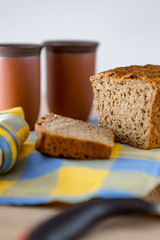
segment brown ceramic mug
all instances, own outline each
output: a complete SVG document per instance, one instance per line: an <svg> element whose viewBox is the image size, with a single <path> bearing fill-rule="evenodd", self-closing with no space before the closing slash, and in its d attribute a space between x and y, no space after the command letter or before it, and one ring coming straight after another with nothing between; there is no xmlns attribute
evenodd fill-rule
<svg viewBox="0 0 160 240"><path fill-rule="evenodd" d="M37 120L39 111L40 101L40 57L41 45L31 44L0 44L0 110L4 110L10 108L18 106L22 106L25 113L25 117L32 131L34 129L34 125Z"/></svg>
<svg viewBox="0 0 160 240"><path fill-rule="evenodd" d="M92 106L93 100L93 92L89 77L95 73L95 67L96 49L98 45L98 42L76 41L52 41L48 42L43 42L46 49L46 58L47 80L47 96L48 106L50 111L63 116L71 117L76 119L87 120Z"/></svg>

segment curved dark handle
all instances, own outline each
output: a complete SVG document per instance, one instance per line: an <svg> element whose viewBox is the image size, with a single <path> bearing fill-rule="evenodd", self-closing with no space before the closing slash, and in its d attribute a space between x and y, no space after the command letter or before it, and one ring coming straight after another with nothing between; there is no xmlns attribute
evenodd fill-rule
<svg viewBox="0 0 160 240"><path fill-rule="evenodd" d="M141 213L154 214L156 210L154 206L142 200L138 199L98 199L93 201L85 203L75 207L72 207L61 214L57 215L57 216L50 219L41 225L33 231L28 240L73 240L99 220L103 218L119 214L134 213Z"/></svg>

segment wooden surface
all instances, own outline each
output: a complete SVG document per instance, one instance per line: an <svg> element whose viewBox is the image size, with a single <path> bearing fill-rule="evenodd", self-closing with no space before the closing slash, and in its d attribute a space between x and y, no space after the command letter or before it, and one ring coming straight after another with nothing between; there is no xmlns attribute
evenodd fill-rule
<svg viewBox="0 0 160 240"><path fill-rule="evenodd" d="M97 224L89 230L82 236L78 240L103 240L107 239L112 240L119 240L123 239L136 240L152 240L152 239L156 240L160 240L160 218L156 217L152 217L133 215L127 216L119 216L104 220ZM62 211L53 206L25 207L4 206L0 206L0 240L15 240L19 236L23 235L28 232L37 225L41 222L52 216L57 214Z"/></svg>

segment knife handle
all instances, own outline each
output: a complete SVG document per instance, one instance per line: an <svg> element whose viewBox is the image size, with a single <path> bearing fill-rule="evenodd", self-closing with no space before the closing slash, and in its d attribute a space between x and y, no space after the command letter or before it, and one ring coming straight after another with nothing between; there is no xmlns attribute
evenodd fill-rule
<svg viewBox="0 0 160 240"><path fill-rule="evenodd" d="M140 199L130 199L99 199L85 203L75 207L72 207L60 214L48 220L33 231L28 240L73 240L99 220L108 217L119 214L136 213L140 213L155 214L155 207L151 204L144 201Z"/></svg>

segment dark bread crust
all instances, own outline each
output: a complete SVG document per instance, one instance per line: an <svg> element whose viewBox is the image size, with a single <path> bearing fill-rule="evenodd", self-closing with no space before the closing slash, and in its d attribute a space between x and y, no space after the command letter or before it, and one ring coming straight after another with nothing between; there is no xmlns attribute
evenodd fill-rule
<svg viewBox="0 0 160 240"><path fill-rule="evenodd" d="M160 147L160 88L157 87L155 90L155 93L152 102L151 110L150 127L149 141L148 144L147 149L151 149Z"/></svg>
<svg viewBox="0 0 160 240"><path fill-rule="evenodd" d="M109 159L114 145L114 136L112 136L112 140L113 144L109 145L93 141L85 140L78 139L54 134L47 131L45 131L45 127L42 127L42 122L43 124L46 120L47 122L46 117L42 117L40 121L41 122L36 123L35 128L37 136L36 147L36 149L42 153L47 154L54 157L61 157L77 159Z"/></svg>
<svg viewBox="0 0 160 240"><path fill-rule="evenodd" d="M155 83L159 83L160 85L160 66L158 65L152 65L148 64L143 66L137 65L133 65L125 67L120 67L106 71L100 73L90 77L92 82L92 79L96 79L99 77L103 78L104 77L111 77L111 76L121 81L127 79L139 79L145 82L149 82L153 84Z"/></svg>

